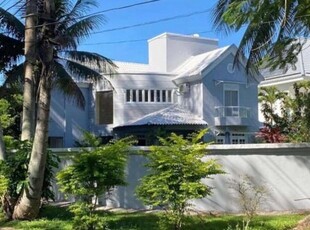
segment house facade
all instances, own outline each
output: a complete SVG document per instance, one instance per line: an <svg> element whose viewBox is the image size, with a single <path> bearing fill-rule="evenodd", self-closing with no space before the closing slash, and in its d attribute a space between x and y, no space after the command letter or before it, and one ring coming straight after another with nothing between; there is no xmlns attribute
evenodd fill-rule
<svg viewBox="0 0 310 230"><path fill-rule="evenodd" d="M297 56L297 60L295 65L288 65L286 69L277 69L273 71L267 69L260 71L264 78L264 80L260 82L259 87L266 87L273 86L277 87L280 91L285 92L290 96L294 96L294 83L296 83L305 80L310 80L310 40L306 39L301 41L303 46L300 52ZM259 115L259 119L261 122L265 122L262 114L260 111ZM276 107L280 113L280 105L277 103ZM261 107L259 104L259 111Z"/></svg>
<svg viewBox="0 0 310 230"><path fill-rule="evenodd" d="M59 92L53 90L52 97L49 136L49 143L51 147L71 147L81 138L83 130L91 131L106 141L115 136L135 135L139 141L139 145L145 145L154 144L156 137L172 132L185 134L208 127L210 132L205 136L205 141L214 141L220 144L236 144L249 143L253 141L253 136L259 127L258 116L258 102L257 95L259 82L263 79L260 75L255 76L247 74L241 59L238 66L233 65L237 47L233 45L220 48L217 40L203 38L196 35L191 36L168 33L164 33L148 41L149 49L149 64L114 62L118 67L116 73L95 84L87 83L79 83L86 101L86 108L83 110L77 107Z"/></svg>

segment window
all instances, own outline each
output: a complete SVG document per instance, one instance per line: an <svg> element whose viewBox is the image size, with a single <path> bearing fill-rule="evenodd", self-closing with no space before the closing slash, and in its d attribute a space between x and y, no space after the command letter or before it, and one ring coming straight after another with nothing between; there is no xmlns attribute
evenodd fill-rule
<svg viewBox="0 0 310 230"><path fill-rule="evenodd" d="M132 90L132 101L134 102L138 101L136 99L136 90Z"/></svg>
<svg viewBox="0 0 310 230"><path fill-rule="evenodd" d="M143 102L143 90L138 90L138 100L139 102Z"/></svg>
<svg viewBox="0 0 310 230"><path fill-rule="evenodd" d="M172 90L160 90L150 89L152 90L146 89L127 89L125 93L125 101L129 103L129 102L133 102L146 103L144 102L151 103L172 103L173 101L172 94Z"/></svg>
<svg viewBox="0 0 310 230"><path fill-rule="evenodd" d="M151 95L150 100L150 102L154 102L155 96L154 90L150 90Z"/></svg>
<svg viewBox="0 0 310 230"><path fill-rule="evenodd" d="M131 100L131 91L130 90L126 90L126 102L130 102Z"/></svg>
<svg viewBox="0 0 310 230"><path fill-rule="evenodd" d="M148 102L148 95L149 91L148 90L144 90L144 96L145 102Z"/></svg>
<svg viewBox="0 0 310 230"><path fill-rule="evenodd" d="M217 135L216 138L216 144L224 144L225 142L225 135L221 133Z"/></svg>
<svg viewBox="0 0 310 230"><path fill-rule="evenodd" d="M156 102L160 102L161 100L161 90L156 90Z"/></svg>
<svg viewBox="0 0 310 230"><path fill-rule="evenodd" d="M112 124L113 122L113 91L102 91L96 93L96 123L99 124Z"/></svg>
<svg viewBox="0 0 310 230"><path fill-rule="evenodd" d="M162 92L162 102L166 102L166 95L167 97L166 92L164 89Z"/></svg>
<svg viewBox="0 0 310 230"><path fill-rule="evenodd" d="M225 116L239 116L239 85L235 84L225 84L224 87L224 96Z"/></svg>
<svg viewBox="0 0 310 230"><path fill-rule="evenodd" d="M232 133L232 138L231 136L232 142L232 144L243 144L247 143L247 138L245 134L243 133Z"/></svg>
<svg viewBox="0 0 310 230"><path fill-rule="evenodd" d="M64 143L63 142L63 137L48 137L48 144L49 148L63 148Z"/></svg>

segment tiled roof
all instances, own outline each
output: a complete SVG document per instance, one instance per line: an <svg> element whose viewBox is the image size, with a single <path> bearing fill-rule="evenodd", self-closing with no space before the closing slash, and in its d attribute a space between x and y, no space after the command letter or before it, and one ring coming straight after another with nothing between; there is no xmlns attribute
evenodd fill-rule
<svg viewBox="0 0 310 230"><path fill-rule="evenodd" d="M186 110L179 105L172 105L172 106L150 114L136 120L127 123L120 126L132 126L153 125L207 125L207 122L200 118L194 114Z"/></svg>

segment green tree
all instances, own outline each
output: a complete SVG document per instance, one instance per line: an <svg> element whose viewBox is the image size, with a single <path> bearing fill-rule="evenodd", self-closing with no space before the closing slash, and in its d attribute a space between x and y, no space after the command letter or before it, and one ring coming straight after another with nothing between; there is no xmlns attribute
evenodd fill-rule
<svg viewBox="0 0 310 230"><path fill-rule="evenodd" d="M310 19L308 16L310 12L310 0L277 0L273 1L267 0L253 0L249 1L243 0L218 0L213 12L213 17L214 27L219 31L225 31L226 33L239 31L241 29L246 28L240 43L237 56L244 56L248 58L247 65L248 70L256 70L260 66L284 69L288 68L288 64L294 65L297 60L297 55L301 50L305 40L299 40L298 37L308 37L310 30Z"/></svg>
<svg viewBox="0 0 310 230"><path fill-rule="evenodd" d="M149 161L146 166L150 169L149 174L143 177L140 184L137 189L137 196L146 204L162 208L167 211L162 223L165 224L161 226L164 230L172 227L172 229L181 229L183 224L183 220L186 210L190 204L188 202L190 199L201 198L211 194L211 187L204 184L201 180L203 178L208 178L212 175L223 173L220 165L214 160L201 160L206 154L207 144L200 141L208 130L203 130L198 133L194 133L188 139L173 133L167 138L160 138L160 142L162 146L151 146L151 152L146 155Z"/></svg>
<svg viewBox="0 0 310 230"><path fill-rule="evenodd" d="M136 142L130 137L111 141L108 145L99 146L96 140L87 133L84 137L85 137L87 143L93 143L93 149L86 148L80 153L74 156L72 165L68 166L57 174L57 180L62 192L76 196L81 202L70 207L70 210L75 214L74 223L74 229L103 229L104 223L100 222L100 218L96 215L95 210L99 195L104 194L108 194L114 186L122 185L126 185L125 176L125 169L130 146ZM91 202L93 198L96 202Z"/></svg>
<svg viewBox="0 0 310 230"><path fill-rule="evenodd" d="M2 26L0 33L0 50L4 55L0 55L0 72L3 72L6 78L4 86L10 86L17 83L25 83L27 90L24 89L24 112L22 125L23 129L22 139L29 140L33 138L35 123L35 119L37 116L35 105L35 101L39 93L38 86L44 65L42 61L46 59L46 52L43 41L51 43L53 47L52 66L51 70L57 73L52 75L52 82L53 88L57 88L69 98L76 102L77 105L83 108L85 105L85 100L81 91L75 82L78 80L91 80L95 81L102 78L101 73L113 73L116 67L111 60L99 54L81 51L77 51L77 47L81 41L89 37L91 31L103 25L105 21L104 15L97 15L84 16L92 7L96 7L96 0L89 0L75 1L65 0L55 0L55 8L56 10L54 19L46 19L46 13L43 9L44 1L37 2L32 0L27 2L27 6L33 11L35 10L34 14L29 13L30 16L37 15L34 21L39 25L33 26L29 25L26 31L25 26L19 19L9 12L0 7L0 22ZM34 26L36 37L26 41L25 32L30 31ZM36 45L28 47L30 60L27 63L27 53L24 55L24 45L34 44ZM25 73L25 67L29 62L33 65L32 69ZM30 71L33 76L27 80L23 79ZM26 62L20 62L25 55ZM32 9L34 3L36 9ZM34 48L36 52L31 51ZM19 15L23 18L24 15ZM37 12L39 8L41 11ZM52 24L50 20L54 21Z"/></svg>
<svg viewBox="0 0 310 230"><path fill-rule="evenodd" d="M294 97L287 100L285 107L289 112L289 116L287 118L287 122L289 125L289 140L293 142L310 142L310 85L310 81L302 81L294 84Z"/></svg>
<svg viewBox="0 0 310 230"><path fill-rule="evenodd" d="M258 137L263 137L268 142L281 142L285 141L296 142L310 142L310 107L309 109L310 101L310 81L302 81L294 84L294 96L290 97L284 93L279 91L274 87L261 88L259 95L259 99L262 104L262 109L265 119L264 128L260 130ZM281 102L280 113L275 112L274 102L279 101Z"/></svg>
<svg viewBox="0 0 310 230"><path fill-rule="evenodd" d="M77 104L83 107L85 103L83 95L72 76L77 80L90 80L95 81L101 79L100 71L107 73L113 70L115 66L112 61L98 54L79 51L76 50L80 41L88 37L92 30L99 27L104 21L103 15L95 15L85 16L87 11L96 5L95 1L81 0L74 2L63 0L45 0L38 3L38 12L36 38L36 68L34 79L34 94L25 100L30 104L38 97L38 102L35 110L36 126L31 157L28 169L29 173L29 186L24 188L24 192L19 202L14 211L14 218L23 219L32 219L37 215L40 207L43 178L43 172L46 160L46 149L50 101L50 95L52 87L60 88L69 98L74 99ZM10 24L12 16L8 12L3 16L10 15L0 22L11 26L5 27L11 35L16 29L25 30L24 27L14 27L15 24ZM9 71L5 72L9 79L13 81L12 76L18 77L23 74L17 70L22 70L22 64ZM25 37L19 41L24 43ZM6 31L1 35L5 36Z"/></svg>
<svg viewBox="0 0 310 230"><path fill-rule="evenodd" d="M283 142L287 140L286 136L288 132L287 113L287 109L284 109L284 102L287 101L287 97L286 93L280 91L274 86L269 87L260 87L258 97L261 104L261 111L264 117L264 127L259 130L257 137L261 138L268 143L272 143Z"/></svg>

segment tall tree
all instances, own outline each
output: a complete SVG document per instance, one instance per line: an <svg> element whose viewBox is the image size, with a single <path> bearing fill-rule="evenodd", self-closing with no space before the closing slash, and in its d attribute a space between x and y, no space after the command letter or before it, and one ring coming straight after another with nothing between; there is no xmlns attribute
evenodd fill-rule
<svg viewBox="0 0 310 230"><path fill-rule="evenodd" d="M226 33L239 31L240 29L245 27L245 31L240 43L237 56L241 55L248 58L247 69L257 71L259 66L268 67L272 69L281 68L287 69L290 65L294 65L297 60L296 56L301 51L304 41L297 38L300 37L307 37L310 33L310 17L308 16L310 12L310 0L252 0L248 1L242 0L218 0L213 12L214 20L214 27L219 31L225 31Z"/></svg>
<svg viewBox="0 0 310 230"><path fill-rule="evenodd" d="M21 139L24 140L30 140L33 138L34 122L34 112L35 102L34 97L35 90L34 92L35 82L34 84L35 79L34 74L35 74L36 58L36 38L37 12L37 0L26 0L25 33L25 61L24 65L25 69L24 74L24 81L23 104L22 126L22 130Z"/></svg>
<svg viewBox="0 0 310 230"><path fill-rule="evenodd" d="M47 139L51 89L54 86L62 89L65 94L74 98L78 104L83 107L85 103L84 98L75 80L99 80L102 75L98 72L109 72L113 71L115 66L112 61L98 54L78 51L76 51L77 46L82 39L89 36L90 32L99 26L103 19L102 15L84 16L87 10L94 6L96 2L89 0L78 0L73 5L71 1L61 0L45 0L39 5L40 9L38 18L37 33L37 37L38 67L40 71L37 85L38 99L36 117L36 125L33 145L30 162L28 169L29 173L28 180L29 185L25 189L22 196L14 210L13 218L18 219L32 219L37 216L41 203L41 194L46 156ZM74 80L71 76L75 76Z"/></svg>

